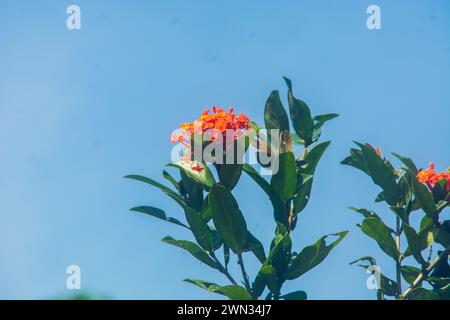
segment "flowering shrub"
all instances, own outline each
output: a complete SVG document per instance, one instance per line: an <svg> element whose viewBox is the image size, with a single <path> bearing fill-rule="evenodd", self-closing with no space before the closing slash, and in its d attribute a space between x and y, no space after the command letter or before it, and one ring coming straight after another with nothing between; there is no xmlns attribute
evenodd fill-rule
<svg viewBox="0 0 450 320"><path fill-rule="evenodd" d="M393 259L396 271L395 280L390 279L382 272L375 259L369 256L360 258L351 263L367 268L376 277L377 299L384 299L388 296L398 299L450 299L450 267L448 263L448 257L450 250L450 220L444 220L443 210L450 205L450 172L444 172L436 173L432 162L429 169L419 170L411 159L397 154L393 154L402 164L402 168L396 169L386 158L382 157L380 149L375 149L369 144L356 143L360 149L350 149L350 155L341 163L357 168L372 178L373 182L383 190L376 196L375 202L385 202L395 217L395 226L391 227L387 225L380 215L368 209L350 208L362 215L364 219L359 226L366 235L375 240L383 252ZM413 224L412 213L421 210L420 223L417 227ZM404 291L402 282L407 284L408 288ZM410 265L415 261L416 265Z"/></svg>
<svg viewBox="0 0 450 320"><path fill-rule="evenodd" d="M206 290L223 295L231 299L257 299L267 292L265 299L307 299L305 291L282 292L283 283L296 279L320 264L346 235L346 231L323 236L314 243L298 251L294 251L292 241L299 214L303 212L310 198L315 171L319 161L329 145L330 141L318 143L323 125L338 115L332 114L312 116L306 103L294 97L290 80L285 78L288 88L289 117L292 123L292 133L288 115L281 102L278 91L272 91L266 103L264 111L265 128L269 130L267 134L244 114L235 115L231 107L228 111L214 107L203 112L199 119L191 123L181 124L181 131L173 134L170 140L183 145L181 160L167 165L178 170L180 178L176 179L165 170L162 175L172 187L167 186L149 178L139 175L129 175L125 177L143 182L159 189L177 203L184 213L184 221L166 215L163 210L149 206L134 207L130 210L147 214L189 230L196 241L178 240L168 236L161 240L187 251L206 266L216 270L225 276L229 284L221 285L202 280L190 279L184 280ZM269 199L273 208L274 224L274 236L269 247L265 248L261 241L256 238L248 228L245 218L232 191L241 178L243 171L260 187L261 196ZM268 168L268 163L262 160L266 154L278 165L272 166L271 181L266 180L255 167L242 161L243 155L235 152L236 145L246 152L252 146L257 149L259 165ZM244 262L244 254L252 253L260 263L259 271L253 277L247 273ZM243 287L229 268L230 258L234 254L237 259ZM302 153L295 155L294 148L302 148ZM328 238L334 238L327 245Z"/></svg>

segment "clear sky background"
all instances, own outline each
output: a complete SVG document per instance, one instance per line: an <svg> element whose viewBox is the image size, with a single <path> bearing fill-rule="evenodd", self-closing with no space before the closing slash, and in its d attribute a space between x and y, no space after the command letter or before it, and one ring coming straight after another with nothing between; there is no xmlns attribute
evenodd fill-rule
<svg viewBox="0 0 450 320"><path fill-rule="evenodd" d="M127 173L138 173L162 180L161 169L170 159L169 135L180 122L192 120L204 109L213 105L233 106L259 123L263 123L263 107L271 89L279 89L284 99L287 91L281 76L289 76L293 81L295 94L309 104L314 114L337 112L342 116L326 125L322 139L332 139L332 144L319 166L310 204L302 214L293 236L296 251L327 233L349 229L349 235L321 265L286 286L286 290L306 290L312 299L372 299L376 292L366 289L366 272L347 263L365 254L377 258L384 273L393 278L393 263L355 225L362 219L346 207L350 206L374 208L390 222L392 217L384 205L372 203L378 191L367 176L354 169L338 164L347 154L353 140L366 141L381 147L386 155L394 151L411 157L423 168L432 160L441 171L449 165L450 107L450 2L446 0L330 1L86 1L24 1L0 0L0 298L44 298L70 293L66 288L66 267L74 263L82 268L82 288L117 298L172 298L187 299L216 297L181 281L186 278L198 278L225 284L226 279L180 250L159 241L165 235L192 240L183 230L150 217L129 212L129 208L136 205L154 205L177 217L182 217L182 211L155 189L121 178ZM273 233L273 220L268 199L260 194L253 182L245 175L235 192L250 229L268 247ZM371 4L380 5L382 15L382 30L369 31L366 27L366 8ZM81 6L82 30L66 30L66 7L73 3ZM258 264L247 254L250 272L254 273Z"/></svg>

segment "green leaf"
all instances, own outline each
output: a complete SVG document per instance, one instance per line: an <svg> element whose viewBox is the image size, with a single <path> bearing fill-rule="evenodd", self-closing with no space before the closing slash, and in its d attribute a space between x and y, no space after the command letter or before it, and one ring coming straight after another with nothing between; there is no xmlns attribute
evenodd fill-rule
<svg viewBox="0 0 450 320"><path fill-rule="evenodd" d="M222 239L236 254L242 252L245 247L248 233L246 223L241 211L240 210L236 201L230 191L220 184L215 184L211 189L208 197L211 210L211 213L214 224Z"/></svg>
<svg viewBox="0 0 450 320"><path fill-rule="evenodd" d="M174 188L178 191L180 191L180 187L178 183L167 171L163 170L163 176L167 181L171 183Z"/></svg>
<svg viewBox="0 0 450 320"><path fill-rule="evenodd" d="M171 189L160 183L150 178L144 176L131 174L133 175L128 175L123 178L125 178L143 182L150 185L160 189L163 192L171 198L181 206L185 206L186 204L182 196L177 193Z"/></svg>
<svg viewBox="0 0 450 320"><path fill-rule="evenodd" d="M361 214L362 215L366 218L371 217L382 220L381 219L378 214L377 214L373 211L367 209L361 208L349 207L349 209L350 209Z"/></svg>
<svg viewBox="0 0 450 320"><path fill-rule="evenodd" d="M444 227L440 227L436 228L433 228L435 236L435 241L445 247L446 249L449 245L450 247L450 232Z"/></svg>
<svg viewBox="0 0 450 320"><path fill-rule="evenodd" d="M280 251L283 251L286 247L291 245L291 240L288 232L284 234L277 234L273 241L273 245L266 259L260 269L254 281L252 290L253 290L255 296L259 297L262 293L269 280L272 281L271 286L273 286L273 281L278 281L277 276L277 272L276 268L272 265L273 259L278 256ZM284 227L280 223L280 227Z"/></svg>
<svg viewBox="0 0 450 320"><path fill-rule="evenodd" d="M219 268L216 262L204 251L196 244L192 242L185 240L176 240L169 236L167 236L162 239L163 242L179 247L187 251L192 255L199 260L212 268L216 269L220 269Z"/></svg>
<svg viewBox="0 0 450 320"><path fill-rule="evenodd" d="M447 207L445 206L450 206L450 202L448 200L450 197L450 193L447 189L447 179L445 178L441 178L443 179L438 180L434 187L432 189L432 193L434 201L437 205L437 213L441 212L443 208Z"/></svg>
<svg viewBox="0 0 450 320"><path fill-rule="evenodd" d="M264 248L261 242L254 236L249 232L248 232L245 246L243 250L244 252L247 251L251 251L260 262L263 263L266 259Z"/></svg>
<svg viewBox="0 0 450 320"><path fill-rule="evenodd" d="M419 237L416 232L412 227L407 224L404 224L404 228L403 229L408 242L409 247L413 255L417 262L423 266L425 266L427 263L423 258L421 254L421 242Z"/></svg>
<svg viewBox="0 0 450 320"><path fill-rule="evenodd" d="M331 114L326 114L314 116L313 118L317 123L315 124L315 128L321 128L324 123L333 119L339 116L340 115L333 113L329 113Z"/></svg>
<svg viewBox="0 0 450 320"><path fill-rule="evenodd" d="M242 164L216 164L217 169L220 183L226 187L230 190L232 190L236 185L239 180L240 177L242 172Z"/></svg>
<svg viewBox="0 0 450 320"><path fill-rule="evenodd" d="M154 207L148 206L138 206L140 207L135 207L130 209L130 211L138 212L146 214L160 219L166 221L170 222L177 225L182 226L189 229L190 228L178 220L174 218L166 216L165 212L162 210Z"/></svg>
<svg viewBox="0 0 450 320"><path fill-rule="evenodd" d="M188 176L195 180L199 183L207 187L211 187L215 182L213 175L208 167L204 164L200 162L196 161L179 161L176 163L170 163L166 165L168 166L175 167L185 171Z"/></svg>
<svg viewBox="0 0 450 320"><path fill-rule="evenodd" d="M312 187L313 179L310 179L304 183L301 187L296 196L293 200L293 212L296 214L300 213L306 206L310 198Z"/></svg>
<svg viewBox="0 0 450 320"><path fill-rule="evenodd" d="M210 282L202 281L204 280L194 279L185 279L184 281L191 284L195 285L209 292L216 292L214 291L220 288L220 285Z"/></svg>
<svg viewBox="0 0 450 320"><path fill-rule="evenodd" d="M377 280L377 286L378 292L382 292L387 296L396 296L399 294L398 290L398 286L396 282L383 275L380 271L379 277ZM365 256L358 259L350 263L351 265L355 264L369 271L369 266L373 266L377 267L377 263L375 259L369 256ZM366 261L370 264L368 265L356 264L361 261ZM375 273L377 269L373 269L375 270L371 270L371 274L377 276ZM380 270L378 267L378 272Z"/></svg>
<svg viewBox="0 0 450 320"><path fill-rule="evenodd" d="M313 142L314 122L309 108L305 102L301 100L295 98L292 91L292 83L290 79L283 77L288 87L288 101L290 113L291 120L295 131L301 139L305 140L305 146L309 145Z"/></svg>
<svg viewBox="0 0 450 320"><path fill-rule="evenodd" d="M199 212L204 210L203 186L194 179L189 176L183 169L179 169L181 177L181 180L179 184L180 188L180 193L184 198L188 206Z"/></svg>
<svg viewBox="0 0 450 320"><path fill-rule="evenodd" d="M391 229L385 225L382 221L378 219L373 217L368 217L370 218L365 218L361 225L361 230L367 235L376 241L379 246L383 251L394 259L398 259L399 253L397 249L396 244L394 240L391 235Z"/></svg>
<svg viewBox="0 0 450 320"><path fill-rule="evenodd" d="M225 244L223 246L224 260L225 268L227 268L230 258L230 251L229 247Z"/></svg>
<svg viewBox="0 0 450 320"><path fill-rule="evenodd" d="M325 259L332 249L338 245L346 235L347 235L348 231L344 231L339 233L327 235L320 238L318 241L311 245L304 248L293 260L291 265L287 271L286 278L290 280L294 279L299 277L319 264ZM338 236L338 239L333 242L327 246L326 243L326 238L331 235Z"/></svg>
<svg viewBox="0 0 450 320"><path fill-rule="evenodd" d="M292 142L296 145L304 145L305 143L306 142L295 133L291 133L291 138Z"/></svg>
<svg viewBox="0 0 450 320"><path fill-rule="evenodd" d="M306 155L304 160L306 161L306 165L302 173L313 175L318 164L321 158L329 146L331 142L332 141L325 141L313 147Z"/></svg>
<svg viewBox="0 0 450 320"><path fill-rule="evenodd" d="M408 297L408 300L439 300L440 298L439 294L437 293L433 290L429 290L422 287L419 287L412 290Z"/></svg>
<svg viewBox="0 0 450 320"><path fill-rule="evenodd" d="M384 160L377 154L375 150L367 145L357 143L360 147L366 163L369 174L375 184L376 184L382 188L387 202L390 206L396 206L400 196L400 192L397 184L396 179L393 168Z"/></svg>
<svg viewBox="0 0 450 320"><path fill-rule="evenodd" d="M245 288L242 287L237 285L227 285L229 286L224 286L217 289L213 291L213 292L225 295L226 296L230 299L233 300L252 300L252 298Z"/></svg>
<svg viewBox="0 0 450 320"><path fill-rule="evenodd" d="M301 169L302 174L310 175L314 175L317 166L321 158L330 144L330 140L322 143L318 144L307 153L304 160L306 164ZM305 208L310 198L312 188L313 178L309 178L308 180L304 181L300 189L293 202L294 206L293 210L295 214L299 213Z"/></svg>
<svg viewBox="0 0 450 320"><path fill-rule="evenodd" d="M269 197L272 197L274 192L268 181L263 178L252 166L248 164L244 164L243 167L244 172L246 172L263 190Z"/></svg>
<svg viewBox="0 0 450 320"><path fill-rule="evenodd" d="M409 224L409 217L407 211L404 207L400 206L391 206L390 208L394 214L400 218L403 223L408 224Z"/></svg>
<svg viewBox="0 0 450 320"><path fill-rule="evenodd" d="M280 296L281 299L288 300L307 300L307 296L306 292L302 291L296 291L286 294Z"/></svg>
<svg viewBox="0 0 450 320"><path fill-rule="evenodd" d="M431 274L432 277L440 277L449 279L450 277L450 267L448 259L448 254L445 254L439 261ZM443 254L442 250L437 252L438 256Z"/></svg>
<svg viewBox="0 0 450 320"><path fill-rule="evenodd" d="M185 205L184 210L187 222L198 244L205 250L209 252L213 252L215 248L215 243L214 238L212 232L210 228L202 217L200 213L197 212L191 208Z"/></svg>
<svg viewBox="0 0 450 320"><path fill-rule="evenodd" d="M416 177L411 174L410 175L410 176L412 183L414 195L416 199L419 203L423 211L428 215L433 216L436 214L437 210L436 206L434 202L432 194L425 185L424 185L417 180Z"/></svg>
<svg viewBox="0 0 450 320"><path fill-rule="evenodd" d="M428 247L433 243L438 232L438 230L431 225L429 226L425 226L425 222L423 229L421 226L421 229L417 235L414 246L416 246L414 249L417 253L417 251L422 251ZM403 256L406 257L413 255L413 251L413 246L409 245L409 247L404 251ZM405 235L407 235L406 233L405 231ZM425 221L427 220L422 220Z"/></svg>
<svg viewBox="0 0 450 320"><path fill-rule="evenodd" d="M279 222L288 227L288 218L286 214L285 209L284 203L280 197L273 189L269 183L258 173L256 171L253 167L247 164L244 164L243 169L263 190L269 197L273 207L274 211L274 215L275 221Z"/></svg>
<svg viewBox="0 0 450 320"><path fill-rule="evenodd" d="M369 175L369 171L366 164L362 151L352 148L350 150L350 155L343 160L342 159L341 164L346 165L348 165L358 169Z"/></svg>
<svg viewBox="0 0 450 320"><path fill-rule="evenodd" d="M294 195L296 188L297 183L296 168L296 164L293 152L284 152L280 154L278 160L279 167L277 172L272 177L271 184L273 188L281 198L284 201L291 199Z"/></svg>
<svg viewBox="0 0 450 320"><path fill-rule="evenodd" d="M253 283L252 290L253 294L258 297L262 294L266 286L266 284L271 292L275 292L278 290L277 285L278 282L276 270L273 266L269 265L263 264L258 273Z"/></svg>
<svg viewBox="0 0 450 320"><path fill-rule="evenodd" d="M410 285L413 285L413 283L417 278L421 271L420 269L412 266L402 266L401 269L401 273L406 282Z"/></svg>
<svg viewBox="0 0 450 320"><path fill-rule="evenodd" d="M292 241L290 237L284 235L282 239L277 247L277 250L274 250L271 255L270 263L276 270L278 282L282 283L286 280L285 275L290 263L291 259Z"/></svg>
<svg viewBox="0 0 450 320"><path fill-rule="evenodd" d="M274 129L280 129L280 131L289 131L289 122L287 114L281 102L278 90L271 91L271 93L266 103L264 112L264 116L265 126L267 130ZM270 131L267 132L270 133Z"/></svg>
<svg viewBox="0 0 450 320"><path fill-rule="evenodd" d="M211 293L217 293L225 296L232 300L250 300L252 299L251 295L247 292L245 288L237 285L233 285L221 286L214 283L208 282L202 280L194 279L185 279L184 281L191 284L195 285Z"/></svg>
<svg viewBox="0 0 450 320"><path fill-rule="evenodd" d="M415 175L417 175L418 171L417 167L411 159L400 155L396 153L392 153L395 157L399 159L405 167L405 168L409 170Z"/></svg>

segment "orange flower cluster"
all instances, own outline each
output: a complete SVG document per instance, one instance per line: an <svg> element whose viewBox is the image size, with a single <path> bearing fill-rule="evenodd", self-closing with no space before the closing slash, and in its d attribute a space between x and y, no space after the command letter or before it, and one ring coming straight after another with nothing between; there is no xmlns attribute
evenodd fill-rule
<svg viewBox="0 0 450 320"><path fill-rule="evenodd" d="M434 187L438 181L444 179L447 181L446 186L446 191L450 193L450 172L442 172L436 173L434 163L431 162L428 169L422 170L418 172L417 177L418 181L422 183L426 183L430 189Z"/></svg>
<svg viewBox="0 0 450 320"><path fill-rule="evenodd" d="M184 131L182 134L178 133L174 133L171 137L171 142L183 142L186 135L190 136L196 134L208 134L212 142L221 134L223 138L229 133L233 133L233 138L236 139L242 134L242 130L248 130L249 128L250 119L246 115L242 113L238 115L234 114L232 106L226 113L224 109L213 106L211 110L204 110L200 118L191 123L183 123L179 125Z"/></svg>

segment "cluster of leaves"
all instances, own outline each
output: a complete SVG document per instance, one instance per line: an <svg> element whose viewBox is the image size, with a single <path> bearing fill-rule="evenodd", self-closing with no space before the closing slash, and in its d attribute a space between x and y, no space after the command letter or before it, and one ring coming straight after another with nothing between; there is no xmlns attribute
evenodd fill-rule
<svg viewBox="0 0 450 320"><path fill-rule="evenodd" d="M377 294L378 299L384 299L389 296L399 299L450 299L450 268L448 262L448 258L450 247L450 221L444 221L442 212L450 204L450 193L446 191L446 180L442 179L433 188L429 188L417 180L416 176L419 171L412 160L398 154L392 153L403 165L398 169L394 168L391 163L369 144L355 143L360 149L352 148L349 156L341 163L359 169L372 178L373 182L383 190L376 197L375 202L385 202L395 216L396 226L392 227L388 226L379 215L371 210L359 208L350 208L362 215L364 219L359 226L363 233L374 240L385 254L392 258L396 267L396 277L394 281L383 274L379 275L379 280ZM355 260L352 264L367 262L367 264L357 264L367 269L378 264L374 258L368 256ZM415 228L411 222L411 214L416 211L421 212L420 225ZM402 278L409 286L408 290L402 291ZM417 265L404 265L406 259L415 261ZM401 251L401 243L407 243L406 249Z"/></svg>
<svg viewBox="0 0 450 320"><path fill-rule="evenodd" d="M137 180L158 188L177 203L184 212L185 222L169 216L162 210L151 206L134 207L130 210L147 214L190 230L196 242L165 237L163 241L187 251L198 260L226 276L230 285L220 285L206 281L187 279L186 281L206 290L223 295L231 299L258 299L268 289L266 299L306 299L306 293L302 290L283 294L281 289L285 281L298 278L322 262L330 252L347 235L346 231L322 237L314 243L297 252L292 250L291 232L296 226L298 215L306 206L310 198L314 174L319 161L331 142L317 143L324 123L336 117L336 114L321 115L313 117L307 104L293 96L291 80L285 78L288 88L289 113L294 132L290 132L289 117L281 102L278 91L272 91L265 105L264 116L266 129L279 129L282 142L275 152L279 163L278 170L268 181L253 167L248 164L213 164L217 174L216 178L207 163L197 162L194 170L192 164L186 161L167 165L179 169L180 179L176 179L165 170L162 174L172 187L164 185L152 179L138 175L129 175L125 178ZM267 253L262 243L248 230L246 221L232 192L241 177L242 171L251 177L269 198L273 207L275 226L275 234ZM243 253L252 253L261 264L258 272L251 280L245 269ZM235 280L228 268L231 254L235 254L242 274L242 285ZM293 151L293 144L304 147L303 152L296 157ZM331 236L336 239L328 245L326 239ZM220 250L222 258L217 258Z"/></svg>

